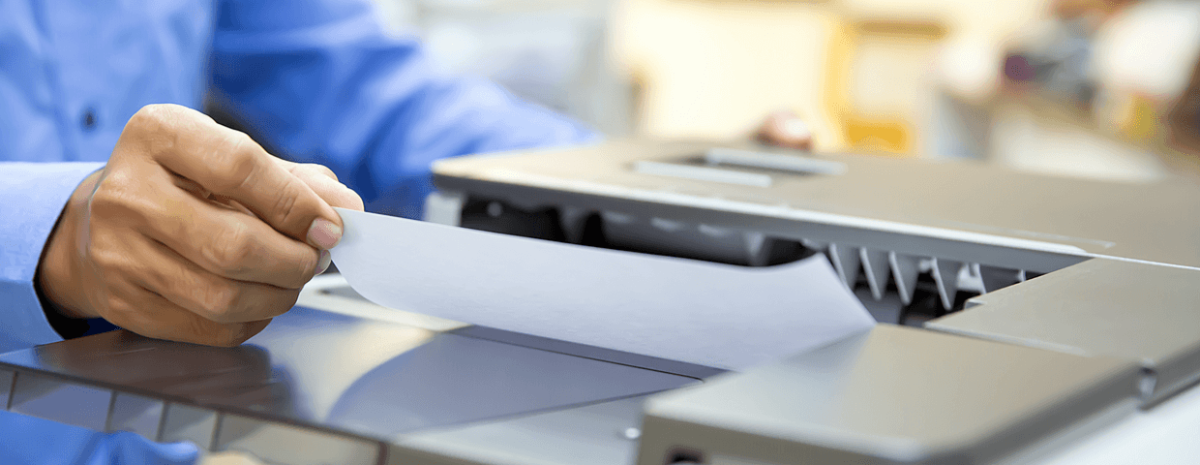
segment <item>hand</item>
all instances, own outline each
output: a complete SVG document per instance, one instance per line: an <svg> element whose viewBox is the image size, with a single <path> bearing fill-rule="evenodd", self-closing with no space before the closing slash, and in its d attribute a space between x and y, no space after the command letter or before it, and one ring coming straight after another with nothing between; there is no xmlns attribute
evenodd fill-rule
<svg viewBox="0 0 1200 465"><path fill-rule="evenodd" d="M778 111L769 115L760 127L755 136L761 142L782 147L804 150L812 150L812 135L810 129L801 118L788 111Z"/></svg>
<svg viewBox="0 0 1200 465"><path fill-rule="evenodd" d="M337 182L327 169L313 165L299 165L275 159L244 134L221 126L202 114L180 106L158 105L145 107L129 120L104 170L88 178L71 197L39 263L39 283L47 299L70 318L104 318L118 326L149 337L220 346L235 346L262 330L271 319L293 307L301 287L329 264L328 250L340 240L342 223L332 206L363 209L358 196Z"/></svg>

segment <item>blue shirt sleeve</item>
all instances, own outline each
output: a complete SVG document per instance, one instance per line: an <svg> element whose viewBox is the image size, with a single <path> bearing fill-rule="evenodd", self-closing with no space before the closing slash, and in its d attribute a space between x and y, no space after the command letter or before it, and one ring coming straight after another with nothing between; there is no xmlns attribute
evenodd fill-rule
<svg viewBox="0 0 1200 465"><path fill-rule="evenodd" d="M0 237L6 242L0 250L0 316L0 353L62 340L48 323L33 286L33 278L46 241L68 199L84 178L101 167L102 163L27 163L5 162L0 164L0 228Z"/></svg>
<svg viewBox="0 0 1200 465"><path fill-rule="evenodd" d="M488 80L450 77L436 73L415 38L393 38L386 35L370 0L297 0L283 4L250 0L223 0L218 6L213 49L213 101L247 125L247 129L281 155L299 161L325 164L362 196L369 210L409 217L418 217L425 195L432 190L428 168L433 160L457 155L542 146L591 142L599 137L593 131L568 118L516 98Z"/></svg>

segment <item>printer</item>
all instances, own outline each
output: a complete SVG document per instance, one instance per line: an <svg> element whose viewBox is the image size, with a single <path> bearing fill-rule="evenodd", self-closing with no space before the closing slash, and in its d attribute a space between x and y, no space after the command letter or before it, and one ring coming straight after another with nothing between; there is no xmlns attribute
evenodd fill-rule
<svg viewBox="0 0 1200 465"><path fill-rule="evenodd" d="M118 331L0 355L0 406L16 412L104 431L132 431L162 441L190 440L209 450L242 450L268 463L713 465L864 464L1059 464L1196 463L1200 450L1200 311L1200 217L1200 186L1170 179L1152 183L1119 183L1041 176L968 162L904 160L858 155L801 153L742 144L631 140L571 149L521 152L443 160L434 165L435 192L426 202L427 221L578 244L760 267L822 254L880 324L862 333L740 373L422 316L419 309L383 309L363 300L338 275L318 277L303 291L298 306L238 349L217 349L153 340Z"/></svg>

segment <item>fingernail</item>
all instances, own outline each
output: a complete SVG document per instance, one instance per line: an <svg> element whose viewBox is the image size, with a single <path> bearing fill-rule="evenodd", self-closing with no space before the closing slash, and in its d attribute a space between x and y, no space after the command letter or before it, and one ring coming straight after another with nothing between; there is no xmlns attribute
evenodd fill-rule
<svg viewBox="0 0 1200 465"><path fill-rule="evenodd" d="M319 259L315 274L319 275L325 272L329 267L331 263L331 253L327 250L321 250Z"/></svg>
<svg viewBox="0 0 1200 465"><path fill-rule="evenodd" d="M798 118L793 118L786 120L781 124L781 128L785 135L792 138L799 139L806 139L811 137L811 132L807 124Z"/></svg>
<svg viewBox="0 0 1200 465"><path fill-rule="evenodd" d="M337 245L341 238L342 234L342 229L334 223L322 218L317 218L311 225L307 235L308 241L316 247L327 250L332 248Z"/></svg>

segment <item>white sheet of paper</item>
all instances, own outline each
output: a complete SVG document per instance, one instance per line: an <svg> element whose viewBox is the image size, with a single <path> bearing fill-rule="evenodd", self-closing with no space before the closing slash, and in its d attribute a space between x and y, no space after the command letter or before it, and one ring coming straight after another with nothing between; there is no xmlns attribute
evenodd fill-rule
<svg viewBox="0 0 1200 465"><path fill-rule="evenodd" d="M864 307L842 284L825 258L819 255L796 263L766 268L752 268L610 250L471 230L374 214L338 209L345 226L341 243L331 251L334 262L355 290L378 305L512 331L735 371L819 346L869 328L875 322Z"/></svg>

